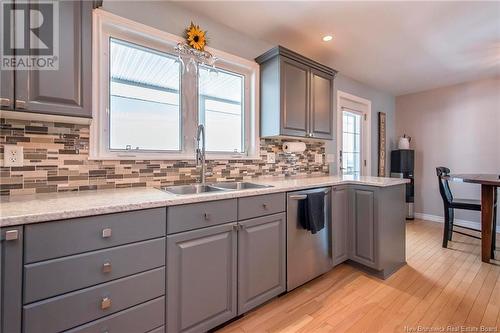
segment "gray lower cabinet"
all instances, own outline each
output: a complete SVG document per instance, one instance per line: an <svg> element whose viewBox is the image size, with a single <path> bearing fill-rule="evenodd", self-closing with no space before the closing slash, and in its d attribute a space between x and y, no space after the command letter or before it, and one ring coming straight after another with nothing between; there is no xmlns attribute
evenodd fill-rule
<svg viewBox="0 0 500 333"><path fill-rule="evenodd" d="M377 268L377 241L375 237L376 233L376 201L375 190L367 187L365 188L354 188L352 192L352 203L353 207L352 211L351 230L351 259L372 268Z"/></svg>
<svg viewBox="0 0 500 333"><path fill-rule="evenodd" d="M179 332L204 332L235 317L237 312L237 223L229 223L167 236L167 331L172 333Z"/></svg>
<svg viewBox="0 0 500 333"><path fill-rule="evenodd" d="M105 332L112 333L135 333L156 332L163 332L165 320L165 297L160 297L155 299L117 313L96 321L78 327L65 332L66 333L101 333Z"/></svg>
<svg viewBox="0 0 500 333"><path fill-rule="evenodd" d="M280 213L272 215L239 222L240 227L238 233L238 314L242 314L278 295L284 292L286 288L286 218L285 213Z"/></svg>
<svg viewBox="0 0 500 333"><path fill-rule="evenodd" d="M347 260L348 258L348 236L349 216L350 212L349 207L349 187L345 186L332 187L332 250L333 264L337 265Z"/></svg>
<svg viewBox="0 0 500 333"><path fill-rule="evenodd" d="M377 187L363 186L351 186L349 230L350 236L349 259L375 270L380 277L385 278L406 263L405 252L405 225L404 186Z"/></svg>
<svg viewBox="0 0 500 333"><path fill-rule="evenodd" d="M23 227L7 227L0 230L1 234L0 255L1 260L0 267L0 302L0 332L5 333L20 333L22 320L22 280L23 246Z"/></svg>
<svg viewBox="0 0 500 333"><path fill-rule="evenodd" d="M92 15L93 1L57 1L59 10L58 22L59 28L59 39L58 70L21 70L15 72L15 101L14 106L15 110L62 115L92 117ZM43 34L52 33L48 30L40 30L43 38Z"/></svg>
<svg viewBox="0 0 500 333"><path fill-rule="evenodd" d="M23 309L23 331L27 333L45 333L60 332L118 312L139 304L165 295L165 268L163 267L117 280L62 295L56 297L25 305Z"/></svg>

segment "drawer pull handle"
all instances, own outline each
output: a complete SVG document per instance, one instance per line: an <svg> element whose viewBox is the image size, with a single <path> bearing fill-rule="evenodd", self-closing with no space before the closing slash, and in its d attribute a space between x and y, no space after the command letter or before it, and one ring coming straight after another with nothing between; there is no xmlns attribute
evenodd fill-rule
<svg viewBox="0 0 500 333"><path fill-rule="evenodd" d="M5 232L5 240L8 241L17 240L19 238L19 234L18 230L10 230Z"/></svg>
<svg viewBox="0 0 500 333"><path fill-rule="evenodd" d="M268 206L268 205L264 203L265 204L262 204L263 209L266 210L267 210Z"/></svg>
<svg viewBox="0 0 500 333"><path fill-rule="evenodd" d="M290 194L289 199L299 200L303 200L307 199L307 195L291 195Z"/></svg>
<svg viewBox="0 0 500 333"><path fill-rule="evenodd" d="M110 228L106 228L102 230L102 238L110 238L112 234L112 229Z"/></svg>
<svg viewBox="0 0 500 333"><path fill-rule="evenodd" d="M11 104L11 100L8 98L0 98L0 105L5 107L9 107Z"/></svg>
<svg viewBox="0 0 500 333"><path fill-rule="evenodd" d="M204 213L204 219L206 220L210 220L210 214L208 213Z"/></svg>
<svg viewBox="0 0 500 333"><path fill-rule="evenodd" d="M26 102L22 100L16 100L15 104L15 108L18 109L25 109L26 107Z"/></svg>
<svg viewBox="0 0 500 333"><path fill-rule="evenodd" d="M104 310L110 308L112 304L111 298L107 297L106 297L102 299L101 304L101 309Z"/></svg>
<svg viewBox="0 0 500 333"><path fill-rule="evenodd" d="M112 271L112 264L109 262L105 262L102 267L102 272L105 273L111 273Z"/></svg>

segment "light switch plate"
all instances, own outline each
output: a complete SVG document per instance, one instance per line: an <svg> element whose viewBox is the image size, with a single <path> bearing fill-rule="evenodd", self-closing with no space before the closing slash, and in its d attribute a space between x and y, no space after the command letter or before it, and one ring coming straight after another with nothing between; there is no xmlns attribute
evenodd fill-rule
<svg viewBox="0 0 500 333"><path fill-rule="evenodd" d="M315 154L315 163L323 163L323 155L321 154Z"/></svg>
<svg viewBox="0 0 500 333"><path fill-rule="evenodd" d="M6 167L10 167L23 166L24 161L23 146L13 145L4 145L4 166Z"/></svg>
<svg viewBox="0 0 500 333"><path fill-rule="evenodd" d="M274 153L267 153L267 163L276 163L276 154Z"/></svg>
<svg viewBox="0 0 500 333"><path fill-rule="evenodd" d="M334 163L335 161L335 155L333 154L326 154L326 162L329 163Z"/></svg>

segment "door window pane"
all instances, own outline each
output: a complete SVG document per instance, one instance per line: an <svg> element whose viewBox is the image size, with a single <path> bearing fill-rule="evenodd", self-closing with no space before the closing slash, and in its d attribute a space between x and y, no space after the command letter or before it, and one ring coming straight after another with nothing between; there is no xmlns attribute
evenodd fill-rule
<svg viewBox="0 0 500 333"><path fill-rule="evenodd" d="M361 173L361 145L360 147L361 139L361 116L355 113L343 111L343 130L342 137L343 141L342 154L342 159L343 175L350 175L359 176Z"/></svg>
<svg viewBox="0 0 500 333"><path fill-rule="evenodd" d="M181 146L180 92L180 67L176 59L168 54L115 39L110 39L110 76L109 89L110 93L109 128L110 150L129 150L179 151Z"/></svg>
<svg viewBox="0 0 500 333"><path fill-rule="evenodd" d="M200 123L205 125L206 135L206 147L207 151L216 152L235 152L240 153L244 152L244 125L243 102L244 77L242 75L222 70L215 70L204 66L200 66L199 71L199 117Z"/></svg>

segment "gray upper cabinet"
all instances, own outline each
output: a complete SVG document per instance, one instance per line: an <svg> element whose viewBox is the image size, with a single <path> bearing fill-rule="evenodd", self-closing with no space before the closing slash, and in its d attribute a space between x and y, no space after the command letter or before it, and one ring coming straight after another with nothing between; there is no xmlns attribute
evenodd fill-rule
<svg viewBox="0 0 500 333"><path fill-rule="evenodd" d="M286 288L286 220L285 213L280 213L272 215L239 222L240 226L238 234L238 314L242 314L278 295L284 292Z"/></svg>
<svg viewBox="0 0 500 333"><path fill-rule="evenodd" d="M309 108L309 68L305 65L293 60L283 57L281 60L281 78L282 86L281 90L283 109L281 116L281 133L285 135L305 137L308 133L309 123L308 113L304 111Z"/></svg>
<svg viewBox="0 0 500 333"><path fill-rule="evenodd" d="M0 237L0 292L0 332L17 333L21 333L22 311L22 277L23 255L23 231L22 227L1 228Z"/></svg>
<svg viewBox="0 0 500 333"><path fill-rule="evenodd" d="M334 113L333 104L333 81L330 76L321 71L313 69L311 71L311 100L310 127L311 135L315 138L332 139L333 129L333 117Z"/></svg>
<svg viewBox="0 0 500 333"><path fill-rule="evenodd" d="M15 72L15 95L14 110L23 111L71 116L92 117L92 15L93 1L58 1L59 9L59 43L58 70L20 70ZM4 94L2 86L2 98Z"/></svg>
<svg viewBox="0 0 500 333"><path fill-rule="evenodd" d="M261 136L265 137L280 136L286 136L325 139L333 139L333 81L337 72L332 69L285 48L278 46L255 59L260 65L260 90Z"/></svg>
<svg viewBox="0 0 500 333"><path fill-rule="evenodd" d="M236 316L237 312L237 230L237 223L224 224L167 236L167 331L172 333L183 332L204 332L225 322Z"/></svg>
<svg viewBox="0 0 500 333"><path fill-rule="evenodd" d="M349 209L349 188L345 186L340 186L336 187L333 187L332 196L332 253L334 266L348 260L348 226L350 210Z"/></svg>
<svg viewBox="0 0 500 333"><path fill-rule="evenodd" d="M3 109L9 109L9 110L13 108L14 100L14 71L10 70L0 70L0 108Z"/></svg>

